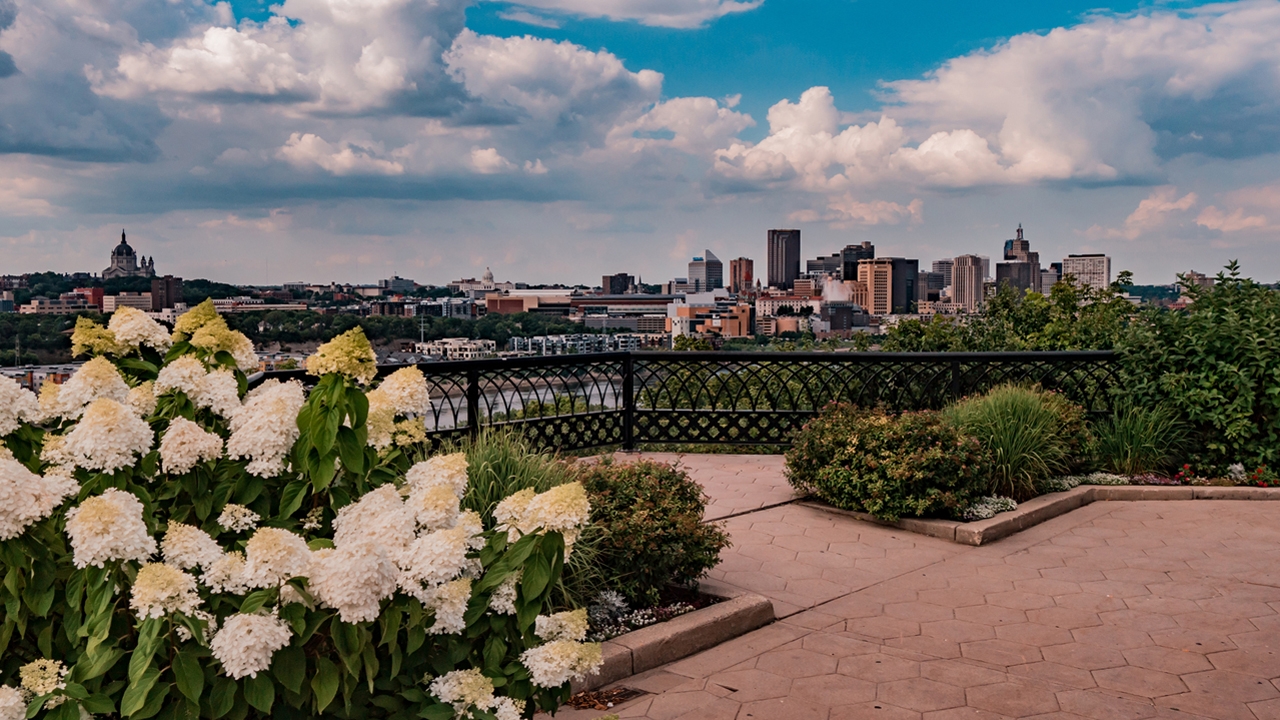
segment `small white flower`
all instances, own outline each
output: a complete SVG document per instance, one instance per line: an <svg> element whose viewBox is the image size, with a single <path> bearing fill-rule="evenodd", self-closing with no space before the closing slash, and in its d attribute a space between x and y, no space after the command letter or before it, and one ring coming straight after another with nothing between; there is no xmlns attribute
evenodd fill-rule
<svg viewBox="0 0 1280 720"><path fill-rule="evenodd" d="M0 688L0 720L25 720L27 704L20 690L3 684Z"/></svg>
<svg viewBox="0 0 1280 720"><path fill-rule="evenodd" d="M463 716L473 707L488 709L494 701L494 685L491 679L483 675L479 669L467 669L448 672L434 679L429 686L431 694L441 702L453 705L458 716Z"/></svg>
<svg viewBox="0 0 1280 720"><path fill-rule="evenodd" d="M218 519L218 523L223 527L233 532L240 532L254 528L260 519L259 515L243 505L228 503L224 508Z"/></svg>
<svg viewBox="0 0 1280 720"><path fill-rule="evenodd" d="M160 455L164 472L173 475L185 474L201 462L209 462L217 459L222 455L223 441L219 435L206 431L198 424L182 417L176 417L171 421L160 442Z"/></svg>
<svg viewBox="0 0 1280 720"><path fill-rule="evenodd" d="M244 571L246 562L243 553L236 551L224 554L210 565L201 578L202 582L214 592L241 595L247 592L249 587Z"/></svg>
<svg viewBox="0 0 1280 720"><path fill-rule="evenodd" d="M141 619L162 617L171 612L192 613L197 609L201 601L197 593L197 584L195 578L173 566L160 563L147 563L139 570L131 591L130 607L136 612Z"/></svg>
<svg viewBox="0 0 1280 720"><path fill-rule="evenodd" d="M128 407L115 400L103 397L93 401L85 408L82 419L65 437L63 451L78 467L110 473L133 464L136 458L150 451L154 443L154 436L150 426Z"/></svg>
<svg viewBox="0 0 1280 720"><path fill-rule="evenodd" d="M292 633L288 623L273 615L263 615L238 613L228 617L209 644L213 655L223 666L225 674L234 679L253 677L269 668L274 652L289 644Z"/></svg>
<svg viewBox="0 0 1280 720"><path fill-rule="evenodd" d="M149 533L143 518L143 505L133 494L109 487L102 495L90 498L67 512L66 530L72 544L74 565L81 568L91 565L102 567L108 561L145 560L156 552L156 543Z"/></svg>
<svg viewBox="0 0 1280 720"><path fill-rule="evenodd" d="M166 563L183 570L199 567L207 571L215 563L222 558L223 553L219 545L209 534L197 527L181 523L170 522L160 545L163 558Z"/></svg>
<svg viewBox="0 0 1280 720"><path fill-rule="evenodd" d="M599 643L581 643L570 640L556 640L540 646L528 649L522 653L520 661L530 672L533 685L545 688L557 688L572 680L582 680L589 674L596 672L602 663L602 649Z"/></svg>
<svg viewBox="0 0 1280 720"><path fill-rule="evenodd" d="M37 697L47 695L56 691L65 689L65 677L69 671L61 661L46 659L39 659L19 667L19 675L22 689Z"/></svg>
<svg viewBox="0 0 1280 720"><path fill-rule="evenodd" d="M311 560L311 552L303 538L289 531L277 528L266 527L258 529L245 545L246 559L244 576L249 586L255 588L277 587L291 578L305 575Z"/></svg>

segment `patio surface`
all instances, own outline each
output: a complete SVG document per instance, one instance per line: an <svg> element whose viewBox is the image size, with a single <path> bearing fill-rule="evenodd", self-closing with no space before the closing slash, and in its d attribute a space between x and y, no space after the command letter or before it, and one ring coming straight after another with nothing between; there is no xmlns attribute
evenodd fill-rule
<svg viewBox="0 0 1280 720"><path fill-rule="evenodd" d="M984 720L1006 718L1125 720L1160 717L1280 720L1280 527L1274 503L1227 501L1101 502L1090 505L998 542L975 549L785 502L791 492L781 474L782 458L767 456L687 455L679 458L711 496L708 518L725 517L734 541L707 584L747 589L773 599L779 622L709 650L619 683L651 693L612 710L625 718L789 719ZM606 712L564 710L558 718L598 718ZM677 456L650 454L668 462Z"/></svg>

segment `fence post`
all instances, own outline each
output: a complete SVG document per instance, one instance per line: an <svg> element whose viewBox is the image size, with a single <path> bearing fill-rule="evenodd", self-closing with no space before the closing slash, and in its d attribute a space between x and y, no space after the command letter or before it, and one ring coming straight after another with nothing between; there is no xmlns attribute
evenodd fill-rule
<svg viewBox="0 0 1280 720"><path fill-rule="evenodd" d="M634 377L634 363L632 354L628 351L623 361L622 405L623 413L623 451L633 451L635 447L634 432L635 408Z"/></svg>
<svg viewBox="0 0 1280 720"><path fill-rule="evenodd" d="M952 400L958 400L961 396L961 365L959 360L951 360L951 376L950 391Z"/></svg>
<svg viewBox="0 0 1280 720"><path fill-rule="evenodd" d="M478 436L480 429L480 408L479 397L480 393L479 382L479 370L473 368L466 371L467 385L466 389L468 433L470 437L474 438Z"/></svg>

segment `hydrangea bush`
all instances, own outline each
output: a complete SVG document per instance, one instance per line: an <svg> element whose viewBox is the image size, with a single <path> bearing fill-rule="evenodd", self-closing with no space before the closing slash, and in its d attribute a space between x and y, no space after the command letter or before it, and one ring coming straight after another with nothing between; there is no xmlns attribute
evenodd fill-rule
<svg viewBox="0 0 1280 720"><path fill-rule="evenodd" d="M76 351L92 357L63 385L46 384L39 397L0 378L0 598L6 608L0 632L0 720L39 716L72 720L98 714L143 718L343 717L513 720L556 708L568 698L570 681L591 674L601 663L600 645L586 642L586 610L551 613L551 591L591 510L580 483L518 493L499 503L493 529L459 505L468 484L466 459L460 453L411 462L407 448L425 437L422 418L431 406L424 377L411 367L376 382L374 353L358 328L322 346L306 365L316 385L270 380L249 392L245 372L257 368L253 347L206 303L179 317L172 334L141 312L121 309L105 328L82 318L72 339Z"/></svg>

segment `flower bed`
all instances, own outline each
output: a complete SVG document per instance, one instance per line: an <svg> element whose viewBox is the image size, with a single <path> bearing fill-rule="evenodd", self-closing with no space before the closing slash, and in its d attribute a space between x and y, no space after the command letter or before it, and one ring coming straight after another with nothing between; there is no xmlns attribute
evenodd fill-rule
<svg viewBox="0 0 1280 720"><path fill-rule="evenodd" d="M587 611L572 608L563 589L567 571L590 544L591 507L586 488L574 481L520 489L480 503L474 495L478 472L463 453L421 458L422 417L430 407L425 378L414 368L398 371L375 385L374 353L358 329L322 346L306 365L319 380L308 394L299 383L270 381L248 393L244 372L257 366L252 346L206 303L180 317L172 334L138 311L119 309L105 328L81 319L72 339L77 352L93 356L65 384L47 384L38 398L5 379L0 383L0 566L5 617L0 637L0 719L39 716L77 720L87 713L143 718L282 716L473 718L508 720L553 710L568 699L570 681L591 673L601 661L599 644L587 641Z"/></svg>

